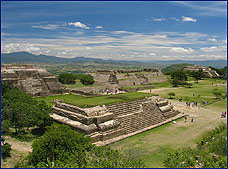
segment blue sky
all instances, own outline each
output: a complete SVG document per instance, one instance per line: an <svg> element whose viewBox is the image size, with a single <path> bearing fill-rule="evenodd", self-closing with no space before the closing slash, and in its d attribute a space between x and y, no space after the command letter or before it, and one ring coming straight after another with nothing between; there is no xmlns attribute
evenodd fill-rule
<svg viewBox="0 0 228 169"><path fill-rule="evenodd" d="M227 59L227 1L205 1L199 2L195 1L161 2L152 1L140 2L107 2L103 1L83 2L57 2L36 2L34 1L28 2L18 1L12 2L1 1L2 8L1 29L1 52L4 53L8 52L25 51L35 54L42 54L69 58L81 56L106 59L125 60L174 60L178 59L185 60L202 60Z"/></svg>

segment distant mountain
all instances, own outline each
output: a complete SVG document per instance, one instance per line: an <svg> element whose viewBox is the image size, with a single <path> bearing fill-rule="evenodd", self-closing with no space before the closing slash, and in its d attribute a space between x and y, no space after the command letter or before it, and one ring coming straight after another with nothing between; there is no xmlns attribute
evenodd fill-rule
<svg viewBox="0 0 228 169"><path fill-rule="evenodd" d="M227 66L227 60L213 60L197 61L181 60L169 60L165 61L154 61L154 63L165 65L167 66L175 64L181 64L185 63L195 65L199 65L207 67L211 66L217 68L225 68L223 67Z"/></svg>
<svg viewBox="0 0 228 169"><path fill-rule="evenodd" d="M99 64L106 63L122 65L126 65L145 66L149 66L157 68L163 68L170 65L175 64L180 64L185 63L198 65L207 66L205 67L211 66L217 68L222 68L227 65L227 61L225 60L216 60L196 61L185 61L181 60L161 61L149 61L145 62L141 61L136 61L116 60L105 60L97 58L78 57L72 58L64 58L52 56L42 55L36 55L26 52L15 52L13 53L5 53L1 54L1 63L18 63L16 64L23 63L28 63L32 64L36 63L53 64L70 64L68 63L77 64L91 62Z"/></svg>

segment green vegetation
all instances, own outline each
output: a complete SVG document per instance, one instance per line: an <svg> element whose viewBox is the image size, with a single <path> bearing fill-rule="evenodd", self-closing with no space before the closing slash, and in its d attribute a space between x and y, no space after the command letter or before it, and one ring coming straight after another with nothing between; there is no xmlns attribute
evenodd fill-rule
<svg viewBox="0 0 228 169"><path fill-rule="evenodd" d="M207 133L200 142L197 143L197 147L194 149L188 148L173 150L169 150L167 154L167 158L164 161L165 166L169 168L227 168L227 128L226 124L221 124L221 125L217 127L213 130Z"/></svg>
<svg viewBox="0 0 228 169"><path fill-rule="evenodd" d="M5 83L1 83L1 119L2 121L6 120L10 121L9 122L10 127L14 128L16 134L20 133L25 127L29 128L30 127L37 127L40 129L45 129L45 127L52 124L52 118L48 114L52 112L51 108L46 105L44 101L38 101L22 91L13 87L9 84Z"/></svg>
<svg viewBox="0 0 228 169"><path fill-rule="evenodd" d="M185 72L181 70L177 70L171 73L171 77L172 79L176 79L180 81L186 81L188 77L187 76L186 72Z"/></svg>
<svg viewBox="0 0 228 169"><path fill-rule="evenodd" d="M182 70L188 66L193 65L191 64L184 63L182 64L175 64L168 66L163 69L162 68L162 73L167 75L172 73L173 72L177 70Z"/></svg>
<svg viewBox="0 0 228 169"><path fill-rule="evenodd" d="M75 84L76 83L75 79L76 81L76 78L74 74L68 73L63 73L59 75L58 78L59 82L63 84Z"/></svg>
<svg viewBox="0 0 228 169"><path fill-rule="evenodd" d="M111 104L119 102L123 102L130 101L142 98L147 97L154 95L155 94L144 93L134 92L130 92L128 93L124 93L113 95L108 95L92 97L86 97L72 94L62 95L52 96L36 98L38 100L44 100L47 104L48 105L54 105L54 103L52 101L55 99L62 99L63 101L63 102L81 107L89 107L99 105L104 105Z"/></svg>
<svg viewBox="0 0 228 169"><path fill-rule="evenodd" d="M33 150L28 156L17 164L16 167L25 167L48 168L70 168L100 168L98 167L107 168L133 167L142 167L143 163L139 160L133 159L122 153L117 150L112 150L106 147L97 147L91 143L90 138L83 135L73 130L69 126L57 124L59 125L53 125L50 127L48 129L43 136L42 136L32 144Z"/></svg>
<svg viewBox="0 0 228 169"><path fill-rule="evenodd" d="M93 76L84 74L81 74L79 77L80 80L82 84L87 85L91 85L95 82L93 78Z"/></svg>
<svg viewBox="0 0 228 169"><path fill-rule="evenodd" d="M11 147L11 145L9 143L5 142L4 138L1 137L1 157L2 159L6 159L7 157L11 157L10 151L12 150Z"/></svg>
<svg viewBox="0 0 228 169"><path fill-rule="evenodd" d="M175 96L175 93L171 92L169 92L168 95L169 95L169 99L174 98L171 96Z"/></svg>

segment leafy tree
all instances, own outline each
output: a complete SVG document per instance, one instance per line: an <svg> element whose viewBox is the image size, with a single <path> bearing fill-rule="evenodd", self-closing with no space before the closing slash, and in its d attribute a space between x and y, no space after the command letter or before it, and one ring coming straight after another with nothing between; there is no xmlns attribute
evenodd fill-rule
<svg viewBox="0 0 228 169"><path fill-rule="evenodd" d="M185 72L181 70L177 70L171 73L171 78L173 79L177 78L175 79L182 81L186 81L187 80L187 76L186 72Z"/></svg>
<svg viewBox="0 0 228 169"><path fill-rule="evenodd" d="M192 87L192 83L187 83L187 87L190 88Z"/></svg>
<svg viewBox="0 0 228 169"><path fill-rule="evenodd" d="M176 78L175 77L172 81L172 85L175 87L178 87L179 83L180 83L178 79Z"/></svg>
<svg viewBox="0 0 228 169"><path fill-rule="evenodd" d="M171 92L168 93L170 99L173 97L171 96L175 96L175 93Z"/></svg>
<svg viewBox="0 0 228 169"><path fill-rule="evenodd" d="M1 121L1 135L6 135L9 131L10 125L10 121L8 120L5 120Z"/></svg>
<svg viewBox="0 0 228 169"><path fill-rule="evenodd" d="M7 87L7 84L2 84L1 89L2 87L3 91L1 94L2 103L1 106L1 120L8 120L10 123L10 127L11 127L15 128L17 135L19 131L25 127L34 127L36 126L42 129L44 129L47 125L51 125L53 121L51 117L48 114L52 112L51 108L46 105L44 101L37 101L33 98L24 92L16 88L12 87Z"/></svg>
<svg viewBox="0 0 228 169"><path fill-rule="evenodd" d="M86 75L86 74L80 77L80 79L81 83L85 85L91 85L95 82L93 78L94 77L90 75Z"/></svg>
<svg viewBox="0 0 228 169"><path fill-rule="evenodd" d="M85 137L84 135L73 130L68 126L64 125L56 124L47 128L47 130L43 136L42 136L32 144L33 150L27 157L27 165L20 164L26 167L39 167L43 168L46 167L50 168L61 167L85 168L92 167L108 167L112 168L117 167L138 167L143 166L143 163L140 161L132 159L116 150L112 150L106 147L97 147L91 143L90 137ZM21 167L19 164L17 167Z"/></svg>
<svg viewBox="0 0 228 169"><path fill-rule="evenodd" d="M200 81L205 75L202 69L201 69L198 71L192 72L192 76L193 76L195 81L196 81L197 84L199 79Z"/></svg>
<svg viewBox="0 0 228 169"><path fill-rule="evenodd" d="M11 145L9 143L5 142L4 138L1 138L1 157L2 159L6 159L7 157L11 157L10 153L11 149Z"/></svg>
<svg viewBox="0 0 228 169"><path fill-rule="evenodd" d="M59 75L58 78L60 83L65 84L75 84L76 83L75 79L76 81L76 76L74 74L68 73L63 73Z"/></svg>

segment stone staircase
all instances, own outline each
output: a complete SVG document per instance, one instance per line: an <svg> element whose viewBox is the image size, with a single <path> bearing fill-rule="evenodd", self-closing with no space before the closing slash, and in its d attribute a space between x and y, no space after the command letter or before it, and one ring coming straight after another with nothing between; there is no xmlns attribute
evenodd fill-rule
<svg viewBox="0 0 228 169"><path fill-rule="evenodd" d="M169 102L164 100L158 96L153 96L149 98L140 99L133 101L113 104L102 107L98 106L90 108L82 108L67 104L61 103L57 101L55 106L53 106L53 110L54 114L50 116L52 116L55 120L65 124L70 125L76 130L84 133L91 137L93 142L104 142L121 137L127 137L132 134L142 132L147 128L150 128L151 126L163 123L168 119L173 117L180 113L180 112L174 110L172 106L167 103Z"/></svg>

